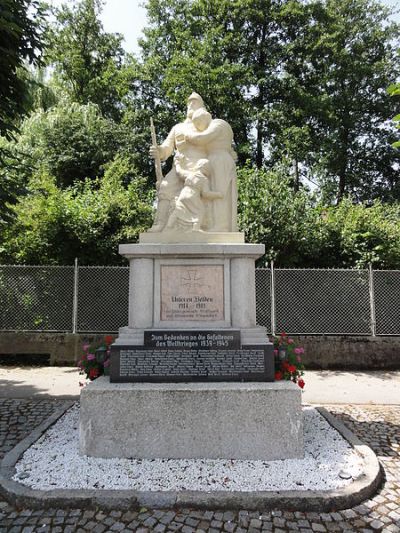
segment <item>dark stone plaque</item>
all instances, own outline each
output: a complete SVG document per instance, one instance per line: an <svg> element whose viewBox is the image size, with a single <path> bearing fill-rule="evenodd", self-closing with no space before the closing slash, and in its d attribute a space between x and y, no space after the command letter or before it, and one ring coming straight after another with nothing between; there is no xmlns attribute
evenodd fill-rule
<svg viewBox="0 0 400 533"><path fill-rule="evenodd" d="M203 331L195 330L189 331L153 330L144 332L144 347L173 350L171 349L178 349L206 350L215 349L222 350L227 349L240 349L240 330L218 331L207 330Z"/></svg>
<svg viewBox="0 0 400 533"><path fill-rule="evenodd" d="M155 348L144 346L117 346L112 346L110 373L110 382L165 382L210 381L274 381L273 354L271 345L249 346L236 349L205 349L175 348L171 349Z"/></svg>

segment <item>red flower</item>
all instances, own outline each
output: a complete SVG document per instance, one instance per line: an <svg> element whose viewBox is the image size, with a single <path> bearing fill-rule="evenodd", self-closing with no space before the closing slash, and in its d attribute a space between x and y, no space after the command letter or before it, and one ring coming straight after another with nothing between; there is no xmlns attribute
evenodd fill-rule
<svg viewBox="0 0 400 533"><path fill-rule="evenodd" d="M280 336L282 337L286 337L288 335L284 332L285 331L281 332Z"/></svg>
<svg viewBox="0 0 400 533"><path fill-rule="evenodd" d="M278 371L276 372L275 373L275 379L276 381L284 379L283 378L283 376L282 372Z"/></svg>
<svg viewBox="0 0 400 533"><path fill-rule="evenodd" d="M303 379L301 378L300 378L297 383L300 388L303 389L305 385L305 383Z"/></svg>
<svg viewBox="0 0 400 533"><path fill-rule="evenodd" d="M113 340L113 336L109 335L105 336L105 342L108 347L111 343L112 345Z"/></svg>
<svg viewBox="0 0 400 533"><path fill-rule="evenodd" d="M96 379L99 375L99 369L97 368L91 368L89 372L89 379L92 380Z"/></svg>
<svg viewBox="0 0 400 533"><path fill-rule="evenodd" d="M288 362L289 361L284 360L286 361L283 361L281 367L282 365L282 370L285 371L289 371L289 366L290 366Z"/></svg>
<svg viewBox="0 0 400 533"><path fill-rule="evenodd" d="M294 365L290 365L290 363L287 367L287 370L292 374L296 372L296 367Z"/></svg>

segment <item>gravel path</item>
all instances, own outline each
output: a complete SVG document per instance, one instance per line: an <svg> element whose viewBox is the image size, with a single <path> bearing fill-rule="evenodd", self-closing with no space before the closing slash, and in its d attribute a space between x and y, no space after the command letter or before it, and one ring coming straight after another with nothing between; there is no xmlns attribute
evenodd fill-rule
<svg viewBox="0 0 400 533"><path fill-rule="evenodd" d="M79 454L79 406L75 405L28 450L17 464L15 480L36 489L68 488L97 489L128 489L149 491L188 490L213 491L297 490L301 489L328 490L345 486L361 474L363 465L360 457L341 436L314 408L304 408L305 458L274 461L228 460L212 460L208 459L186 460L161 459L147 460L90 458Z"/></svg>

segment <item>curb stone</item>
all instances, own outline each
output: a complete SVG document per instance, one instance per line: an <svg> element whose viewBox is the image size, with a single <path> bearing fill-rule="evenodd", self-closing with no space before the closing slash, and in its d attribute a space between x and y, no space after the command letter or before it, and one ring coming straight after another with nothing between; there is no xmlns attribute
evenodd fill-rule
<svg viewBox="0 0 400 533"><path fill-rule="evenodd" d="M245 509L250 510L295 509L299 511L313 511L322 512L350 508L357 505L374 494L383 481L383 472L376 456L372 450L361 442L357 437L323 407L316 407L317 411L342 435L363 459L364 465L364 472L350 484L341 489L325 491L256 491L252 492L200 491L167 491L163 492L126 490L65 489L43 490L32 489L11 479L15 472L15 465L29 447L75 403L67 402L5 455L0 465L0 493L9 503L22 507L37 508L72 508L76 507L112 509L169 508L178 508L236 510Z"/></svg>

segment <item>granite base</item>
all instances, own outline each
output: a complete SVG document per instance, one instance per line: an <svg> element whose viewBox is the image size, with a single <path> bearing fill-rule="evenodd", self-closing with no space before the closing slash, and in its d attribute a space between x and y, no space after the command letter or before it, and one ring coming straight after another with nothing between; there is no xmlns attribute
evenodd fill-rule
<svg viewBox="0 0 400 533"><path fill-rule="evenodd" d="M179 459L190 458L274 460L302 457L304 452L300 389L291 382L265 383L110 383L109 377L100 377L81 391L80 438L80 450L82 454L97 457L167 458Z"/></svg>

